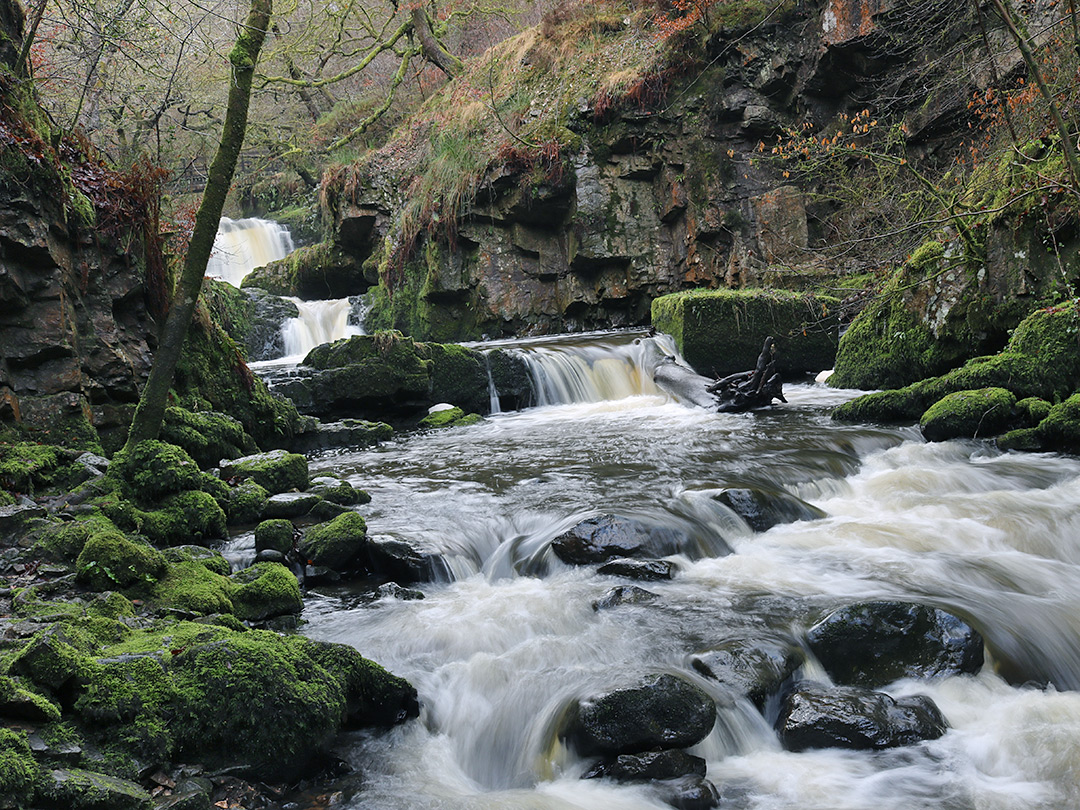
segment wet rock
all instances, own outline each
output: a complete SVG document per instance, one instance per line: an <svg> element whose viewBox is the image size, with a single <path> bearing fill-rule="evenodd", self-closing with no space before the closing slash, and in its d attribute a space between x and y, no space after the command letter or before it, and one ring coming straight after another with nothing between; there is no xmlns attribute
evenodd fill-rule
<svg viewBox="0 0 1080 810"><path fill-rule="evenodd" d="M373 538L368 541L365 551L368 570L372 573L392 580L400 584L405 583L429 582L447 579L449 570L441 555L421 552L406 542L389 538Z"/></svg>
<svg viewBox="0 0 1080 810"><path fill-rule="evenodd" d="M348 482L336 477L324 474L312 478L308 492L316 494L328 501L345 506L349 506L369 503L371 499L367 492L356 488Z"/></svg>
<svg viewBox="0 0 1080 810"><path fill-rule="evenodd" d="M599 574L624 577L641 581L648 581L671 580L678 569L674 562L663 560L640 560L617 558L602 565L596 570Z"/></svg>
<svg viewBox="0 0 1080 810"><path fill-rule="evenodd" d="M991 387L975 390L958 391L947 395L939 400L922 414L919 425L924 437L929 441L944 441L957 438L994 436L1001 432L1009 425L1017 399L1011 392L1002 388Z"/></svg>
<svg viewBox="0 0 1080 810"><path fill-rule="evenodd" d="M694 774L675 779L653 782L654 790L661 799L679 810L707 810L718 806L720 797L716 787L708 780L699 775Z"/></svg>
<svg viewBox="0 0 1080 810"><path fill-rule="evenodd" d="M808 631L807 640L811 650L836 683L872 687L885 685L903 677L926 678L977 672L983 663L983 641L978 632L958 617L933 607L901 602L865 602L841 608L820 621Z"/></svg>
<svg viewBox="0 0 1080 810"><path fill-rule="evenodd" d="M299 311L296 304L286 298L271 294L257 286L243 289L252 305L252 314L244 339L250 361L269 360L284 356L285 350L282 326L286 320L299 317Z"/></svg>
<svg viewBox="0 0 1080 810"><path fill-rule="evenodd" d="M298 614L304 609L297 577L283 565L275 562L258 562L248 568L237 572L230 577L237 586L231 596L237 618L250 621L261 621L273 617Z"/></svg>
<svg viewBox="0 0 1080 810"><path fill-rule="evenodd" d="M155 810L212 810L211 797L208 792L192 787L181 788L179 785L170 795L158 798L155 802Z"/></svg>
<svg viewBox="0 0 1080 810"><path fill-rule="evenodd" d="M287 556L283 553L274 549L264 549L257 552L254 559L254 563L267 562L277 563L288 566Z"/></svg>
<svg viewBox="0 0 1080 810"><path fill-rule="evenodd" d="M380 586L376 589L375 594L377 599L386 598L399 599L397 600L408 601L424 599L425 595L419 590L403 588L403 587L394 582L388 582Z"/></svg>
<svg viewBox="0 0 1080 810"><path fill-rule="evenodd" d="M293 437L291 445L296 452L305 452L342 447L366 447L389 439L394 434L391 426L385 423L346 418L339 421L324 423L314 420L304 430Z"/></svg>
<svg viewBox="0 0 1080 810"><path fill-rule="evenodd" d="M305 518L318 522L324 522L351 511L350 508L330 501L320 499L311 509L307 514Z"/></svg>
<svg viewBox="0 0 1080 810"><path fill-rule="evenodd" d="M784 682L794 674L806 659L802 650L791 641L776 639L736 639L691 657L692 666L700 673L715 680L736 694L745 696L761 709L769 697L780 690Z"/></svg>
<svg viewBox="0 0 1080 810"><path fill-rule="evenodd" d="M600 599L593 603L593 609L597 611L611 608L626 604L630 605L651 603L660 598L654 593L636 586L618 586L611 589Z"/></svg>
<svg viewBox="0 0 1080 810"><path fill-rule="evenodd" d="M606 562L615 558L636 557L658 558L677 553L687 542L686 536L674 530L645 524L633 519L611 514L607 514L585 520L552 540L551 549L562 561L571 564L585 564Z"/></svg>
<svg viewBox="0 0 1080 810"><path fill-rule="evenodd" d="M763 532L777 525L804 520L814 520L827 516L824 511L782 490L756 487L727 488L713 498L734 511L754 532Z"/></svg>
<svg viewBox="0 0 1080 810"><path fill-rule="evenodd" d="M691 755L681 750L670 750L649 751L638 754L622 754L611 760L601 761L582 776L587 779L605 777L622 782L642 781L656 779L670 779L688 775L706 776L706 763L703 758Z"/></svg>
<svg viewBox="0 0 1080 810"><path fill-rule="evenodd" d="M652 749L684 748L696 744L708 734L715 722L716 710L712 699L699 688L670 674L647 676L638 686L616 690L579 701L571 713L562 733L582 755L616 755L626 753L638 753Z"/></svg>
<svg viewBox="0 0 1080 810"><path fill-rule="evenodd" d="M301 455L280 450L275 450L270 452L253 455L231 460L221 465L221 474L224 479L252 479L272 494L282 493L291 490L306 490L309 482L307 460Z"/></svg>
<svg viewBox="0 0 1080 810"><path fill-rule="evenodd" d="M38 801L52 807L62 807L72 810L147 810L152 806L150 795L138 785L133 782L115 777L79 769L56 769L44 772L38 788Z"/></svg>
<svg viewBox="0 0 1080 810"><path fill-rule="evenodd" d="M173 563L186 562L197 562L208 570L226 577L230 572L230 564L220 551L196 545L183 545L169 548L162 551L162 555L166 561Z"/></svg>
<svg viewBox="0 0 1080 810"><path fill-rule="evenodd" d="M367 563L366 546L367 535L366 524L361 516L354 512L348 512L326 523L311 527L306 530L298 545L302 559L307 559L312 566L324 566L339 572L351 571L364 569Z"/></svg>
<svg viewBox="0 0 1080 810"><path fill-rule="evenodd" d="M27 736L27 742L31 751L38 760L46 760L58 764L71 766L77 764L83 755L83 748L74 741L63 741L51 742L46 740L37 733L32 733Z"/></svg>
<svg viewBox="0 0 1080 810"><path fill-rule="evenodd" d="M919 695L897 700L886 694L859 687L828 687L814 682L804 681L797 684L784 700L776 725L782 743L787 750L798 751L814 748L841 748L857 750L876 750L911 745L924 740L937 739L945 733L948 725L931 698Z"/></svg>
<svg viewBox="0 0 1080 810"><path fill-rule="evenodd" d="M256 522L262 517L269 495L266 489L258 484L254 480L248 479L240 483L229 491L227 518L230 525L248 524Z"/></svg>
<svg viewBox="0 0 1080 810"><path fill-rule="evenodd" d="M269 497L263 509L262 516L267 519L294 518L302 517L310 512L322 499L319 495L305 492L283 492Z"/></svg>

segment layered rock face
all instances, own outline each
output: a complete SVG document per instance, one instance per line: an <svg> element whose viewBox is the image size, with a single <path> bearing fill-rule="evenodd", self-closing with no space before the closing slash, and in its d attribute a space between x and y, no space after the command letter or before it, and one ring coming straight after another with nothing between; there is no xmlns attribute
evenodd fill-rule
<svg viewBox="0 0 1080 810"><path fill-rule="evenodd" d="M625 104L614 115L580 99L565 124L577 136L560 171L528 179L506 167L490 168L451 245L425 236L405 269L407 303L377 305L373 315L377 326L396 326L422 339L452 340L479 336L566 331L647 323L652 298L693 287L793 284L791 267L814 265L810 250L821 240L824 211L781 176L777 167L756 159L761 142L806 119L823 128L842 114L862 110L868 97L883 96L908 123L911 143L924 152L962 116L968 89L929 99L903 90L927 65L944 48L937 37L956 40L962 5L946 3L915 9L891 0L871 4L836 0L778 13L751 30L726 30L707 45L707 58L674 80L664 100L643 108ZM372 161L363 182L328 186L337 249L364 265L372 285L401 201L395 167ZM911 25L925 23L934 35L911 37Z"/></svg>

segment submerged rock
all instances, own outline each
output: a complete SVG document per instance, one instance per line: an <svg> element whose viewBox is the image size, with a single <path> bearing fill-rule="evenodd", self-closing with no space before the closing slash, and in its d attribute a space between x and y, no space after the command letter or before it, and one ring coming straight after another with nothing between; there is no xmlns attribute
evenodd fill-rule
<svg viewBox="0 0 1080 810"><path fill-rule="evenodd" d="M720 796L714 784L700 775L693 774L674 779L654 781L653 787L656 794L665 802L680 810L709 810L720 805Z"/></svg>
<svg viewBox="0 0 1080 810"><path fill-rule="evenodd" d="M639 753L653 749L685 748L695 744L708 734L715 722L716 708L711 698L699 688L670 674L648 676L635 687L616 690L579 701L571 712L561 734L583 755L617 755L625 753Z"/></svg>
<svg viewBox="0 0 1080 810"><path fill-rule="evenodd" d="M673 579L678 568L675 563L665 560L640 560L617 558L602 565L597 569L598 573L603 575L618 576L641 581L656 581Z"/></svg>
<svg viewBox="0 0 1080 810"><path fill-rule="evenodd" d="M900 678L924 678L978 672L983 662L983 640L979 633L958 617L933 607L901 602L865 602L841 608L820 621L807 632L807 643L835 683L874 687L890 683Z"/></svg>
<svg viewBox="0 0 1080 810"><path fill-rule="evenodd" d="M612 759L604 760L594 766L583 775L585 779L604 777L623 782L628 782L658 779L670 779L692 774L703 778L706 773L706 763L703 758L691 755L681 750L669 749L643 752L639 754L622 754Z"/></svg>
<svg viewBox="0 0 1080 810"><path fill-rule="evenodd" d="M725 489L713 497L736 513L754 532L763 532L777 525L799 521L820 519L827 515L824 511L780 489L768 489L761 487L734 487Z"/></svg>
<svg viewBox="0 0 1080 810"><path fill-rule="evenodd" d="M897 700L886 694L859 687L828 687L808 680L797 684L785 698L775 725L786 750L801 751L813 748L842 748L858 750L875 750L904 746L941 737L947 729L947 724L937 707L929 697L918 695Z"/></svg>
<svg viewBox="0 0 1080 810"><path fill-rule="evenodd" d="M650 526L633 519L611 514L607 514L582 521L568 531L554 538L551 544L553 552L564 562L571 564L602 563L615 558L630 557L642 557L657 558L677 553L688 544L688 537L675 530L654 526Z"/></svg>
<svg viewBox="0 0 1080 810"><path fill-rule="evenodd" d="M657 594L639 587L632 586L618 586L609 590L602 598L594 602L592 606L594 611L598 611L615 607L626 604L630 605L651 603L659 598Z"/></svg>
<svg viewBox="0 0 1080 810"><path fill-rule="evenodd" d="M726 642L710 650L699 653L691 658L691 665L700 673L717 681L735 694L745 696L761 710L769 697L778 693L785 681L795 673L805 660L805 654L792 640L767 639L737 639Z"/></svg>

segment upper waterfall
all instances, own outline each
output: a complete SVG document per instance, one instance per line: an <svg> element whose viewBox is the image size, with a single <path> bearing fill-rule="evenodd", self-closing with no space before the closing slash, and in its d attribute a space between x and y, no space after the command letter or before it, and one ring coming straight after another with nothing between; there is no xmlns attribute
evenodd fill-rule
<svg viewBox="0 0 1080 810"><path fill-rule="evenodd" d="M224 216L220 222L214 245L205 275L220 279L238 288L242 280L254 269L283 258L295 249L289 230L277 222L254 218L233 220Z"/></svg>

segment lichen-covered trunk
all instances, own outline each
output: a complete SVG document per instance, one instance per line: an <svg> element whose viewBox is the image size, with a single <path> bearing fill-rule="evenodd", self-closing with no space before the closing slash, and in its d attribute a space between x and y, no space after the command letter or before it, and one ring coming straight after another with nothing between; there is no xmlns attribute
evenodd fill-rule
<svg viewBox="0 0 1080 810"><path fill-rule="evenodd" d="M210 170L181 275L177 283L149 376L140 398L129 432L125 450L144 440L156 438L161 427L168 395L187 331L192 319L213 245L225 200L229 189L245 134L253 75L272 15L272 0L252 0L251 9L229 57L232 68L230 88L222 135Z"/></svg>

